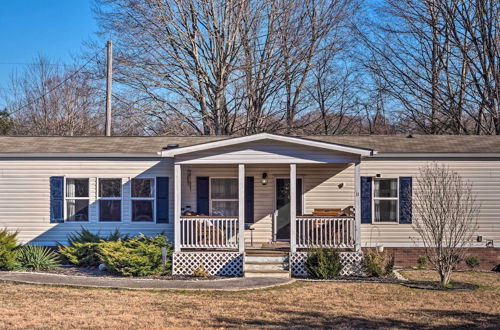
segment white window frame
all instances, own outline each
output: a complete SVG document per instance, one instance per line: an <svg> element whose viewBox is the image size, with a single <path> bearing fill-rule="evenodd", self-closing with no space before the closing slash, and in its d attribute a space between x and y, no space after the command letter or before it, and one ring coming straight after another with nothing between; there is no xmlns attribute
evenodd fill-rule
<svg viewBox="0 0 500 330"><path fill-rule="evenodd" d="M90 178L88 177L68 177L64 176L64 185L63 189L64 201L64 222L75 223L89 223L91 222L90 215ZM68 220L67 204L67 200L88 200L87 217L88 221ZM68 178L70 180L87 180L88 184L88 196L86 197L67 197L67 182Z"/></svg>
<svg viewBox="0 0 500 330"><path fill-rule="evenodd" d="M130 179L130 222L137 223L156 223L157 219L156 218L156 187L157 183L155 177L136 177ZM153 207L152 212L153 220L151 221L138 221L134 220L133 215L133 201L135 201L136 200L148 200L148 201L152 200L153 202ZM152 195L152 197L133 197L132 190L133 183L132 183L134 179L146 179L153 180Z"/></svg>
<svg viewBox="0 0 500 330"><path fill-rule="evenodd" d="M399 224L399 197L400 193L399 188L399 177L372 177L372 190L371 194L372 200L372 224L376 224L389 225ZM379 221L375 221L376 217L375 216L375 200L396 200L397 205L396 210L396 221L389 221L385 220ZM396 180L397 184L397 193L396 197L375 197L375 181L379 180Z"/></svg>
<svg viewBox="0 0 500 330"><path fill-rule="evenodd" d="M96 186L96 192L97 214L98 222L107 223L119 223L123 222L123 216L124 212L123 211L124 205L123 182L123 178L114 176L109 176L111 177L97 177ZM121 201L120 206L120 221L118 221L102 220L100 214L101 205L100 202L102 200L119 200ZM120 186L120 197L100 197L100 180L103 179L119 179L121 183Z"/></svg>
<svg viewBox="0 0 500 330"><path fill-rule="evenodd" d="M212 213L212 201L234 201L239 202L239 198L233 199L212 199L211 192L212 194L212 179L236 179L238 182L238 177L210 177L209 180L209 216L213 216ZM233 216L236 217L238 216Z"/></svg>

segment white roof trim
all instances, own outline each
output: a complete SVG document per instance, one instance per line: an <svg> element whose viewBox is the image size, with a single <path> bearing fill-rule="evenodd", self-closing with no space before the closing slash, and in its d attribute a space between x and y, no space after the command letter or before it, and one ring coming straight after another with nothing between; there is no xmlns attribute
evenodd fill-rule
<svg viewBox="0 0 500 330"><path fill-rule="evenodd" d="M500 158L500 153L378 153L371 158Z"/></svg>
<svg viewBox="0 0 500 330"><path fill-rule="evenodd" d="M172 157L178 155L216 148L264 140L271 140L307 146L320 148L365 156L370 156L376 154L376 151L369 149L359 148L319 141L315 141L298 137L284 136L266 133L261 133L252 135L240 137L231 138L219 141L209 142L187 147L181 147L174 149L161 151L161 155L164 157Z"/></svg>
<svg viewBox="0 0 500 330"><path fill-rule="evenodd" d="M47 153L0 153L0 158L64 158L159 158L158 153L135 153L131 154L123 153L80 153L51 152Z"/></svg>

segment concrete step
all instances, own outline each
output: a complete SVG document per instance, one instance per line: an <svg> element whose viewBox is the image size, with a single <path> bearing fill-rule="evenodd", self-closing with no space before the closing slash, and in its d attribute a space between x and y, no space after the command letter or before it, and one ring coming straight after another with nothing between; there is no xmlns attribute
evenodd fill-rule
<svg viewBox="0 0 500 330"><path fill-rule="evenodd" d="M244 269L246 271L251 271L256 270L254 271L267 270L288 270L288 265L287 263L267 262L245 262Z"/></svg>
<svg viewBox="0 0 500 330"><path fill-rule="evenodd" d="M246 264L248 262L253 262L257 263L266 262L283 263L288 262L288 256L281 256L279 255L275 256L263 255L265 256L255 255L250 255L246 254L244 259Z"/></svg>
<svg viewBox="0 0 500 330"><path fill-rule="evenodd" d="M245 251L246 256L247 255L256 256L288 256L289 252L290 251L284 251L273 249L257 249L251 250L253 249L249 249Z"/></svg>
<svg viewBox="0 0 500 330"><path fill-rule="evenodd" d="M283 278L290 278L290 272L287 270L249 270L244 272L244 277L264 277Z"/></svg>

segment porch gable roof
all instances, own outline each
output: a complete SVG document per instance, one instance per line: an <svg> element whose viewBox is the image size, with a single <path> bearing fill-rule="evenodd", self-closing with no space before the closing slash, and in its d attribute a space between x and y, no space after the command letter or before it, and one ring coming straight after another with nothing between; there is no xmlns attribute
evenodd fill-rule
<svg viewBox="0 0 500 330"><path fill-rule="evenodd" d="M260 133L252 135L231 138L184 147L161 151L160 154L163 157L174 157L180 155L213 149L227 147L247 143L257 142L267 140L288 143L303 146L347 153L359 156L372 156L378 153L372 149L356 147L334 143L320 141L299 137L287 136L265 133Z"/></svg>

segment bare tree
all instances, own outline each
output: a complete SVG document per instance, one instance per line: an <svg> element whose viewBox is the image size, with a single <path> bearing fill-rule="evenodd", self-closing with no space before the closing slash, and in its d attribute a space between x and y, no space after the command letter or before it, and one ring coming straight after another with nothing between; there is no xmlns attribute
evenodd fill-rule
<svg viewBox="0 0 500 330"><path fill-rule="evenodd" d="M246 1L230 1L216 0L212 1L190 0L147 0L143 1L113 0L100 0L97 12L98 19L104 31L112 33L116 46L116 80L156 102L156 112L163 116L182 115L192 128L203 134L227 134L232 133L237 107L232 96L231 83L236 77L234 76L241 45L240 40L240 31Z"/></svg>
<svg viewBox="0 0 500 330"><path fill-rule="evenodd" d="M102 116L99 112L100 104L99 91L92 86L92 82L86 74L71 68L61 69L60 65L40 56L21 73L12 75L9 90L6 95L7 107L12 123L11 134L18 135L99 135L102 128Z"/></svg>
<svg viewBox="0 0 500 330"><path fill-rule="evenodd" d="M477 220L479 213L479 207L472 189L472 184L465 180L456 172L443 165L432 163L420 168L417 185L413 192L412 203L414 218L412 226L419 235L426 250L427 255L439 274L442 286L448 285L452 271L458 262L463 259L467 248L471 244L473 235L477 229Z"/></svg>

